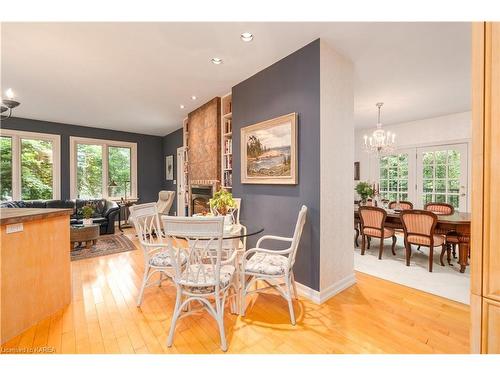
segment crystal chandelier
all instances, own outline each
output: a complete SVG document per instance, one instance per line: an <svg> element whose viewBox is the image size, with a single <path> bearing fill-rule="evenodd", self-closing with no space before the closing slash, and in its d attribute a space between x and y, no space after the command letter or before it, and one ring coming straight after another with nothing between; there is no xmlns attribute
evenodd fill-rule
<svg viewBox="0 0 500 375"><path fill-rule="evenodd" d="M366 152L378 154L379 156L388 154L394 151L395 147L395 134L388 131L387 132L382 129L381 116L381 107L385 104L381 102L375 104L378 109L378 116L377 127L371 136L364 135L364 147L363 147Z"/></svg>

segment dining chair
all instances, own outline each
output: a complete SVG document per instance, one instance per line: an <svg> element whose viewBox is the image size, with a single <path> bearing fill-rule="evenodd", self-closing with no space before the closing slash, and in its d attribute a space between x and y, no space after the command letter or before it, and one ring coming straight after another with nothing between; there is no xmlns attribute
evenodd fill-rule
<svg viewBox="0 0 500 375"><path fill-rule="evenodd" d="M398 203L401 210L404 210L413 209L413 203L408 201L391 201L390 203L389 201L388 207L389 209L393 209L397 208Z"/></svg>
<svg viewBox="0 0 500 375"><path fill-rule="evenodd" d="M425 205L424 209L435 213L438 215L451 215L455 213L455 208L451 204L439 202L430 202ZM456 258L456 247L459 241L456 237L457 236L456 232L448 232L447 235L447 243L448 263L450 263L450 256L449 254L452 250L453 258Z"/></svg>
<svg viewBox="0 0 500 375"><path fill-rule="evenodd" d="M269 235L262 236L257 242L256 247L245 252L242 258L240 278L241 294L241 315L244 316L246 308L246 295L267 289L274 288L288 303L291 324L295 326L296 322L292 299L292 288L295 299L297 299L297 294L293 270L295 260L307 214L307 208L304 204L300 209L292 238ZM263 242L268 240L272 240L290 243L290 246L284 250L273 250L261 247ZM267 287L249 291L249 287L261 279L267 286ZM281 278L285 281L279 284L277 283Z"/></svg>
<svg viewBox="0 0 500 375"><path fill-rule="evenodd" d="M379 238L380 240L379 254L378 259L382 259L384 240L387 238L392 238L392 245L391 250L393 255L395 255L395 247L397 239L393 229L385 228L385 222L387 214L385 210L381 208L368 206L363 206L359 208L359 215L361 222L361 234L362 238L361 249L361 255L365 255L365 249L367 241L372 237Z"/></svg>
<svg viewBox="0 0 500 375"><path fill-rule="evenodd" d="M156 285L160 286L163 280L163 276L171 278L173 271L173 267L170 256L167 249L167 243L162 232L156 203L147 203L143 204L135 205L129 207L135 230L141 247L143 251L144 261L144 271L143 278L137 302L138 308L142 303L145 288L151 285L148 281L155 273L160 273L160 278Z"/></svg>
<svg viewBox="0 0 500 375"><path fill-rule="evenodd" d="M442 266L443 264L442 259L446 249L445 236L435 234L435 230L437 222L437 215L431 211L423 210L404 210L401 214L401 220L403 225L406 254L406 265L410 267L411 249L411 245L425 246L429 248L429 272L432 272L433 268L433 257L434 247L438 246L442 247L441 257L440 257Z"/></svg>
<svg viewBox="0 0 500 375"><path fill-rule="evenodd" d="M244 235L241 241L240 242L238 249L241 250L246 250L246 238L247 230L246 226L242 225L240 221L241 206L242 200L241 198L233 198L236 204L236 207L231 212L231 214L233 218L233 222L236 224L241 226L243 235Z"/></svg>
<svg viewBox="0 0 500 375"><path fill-rule="evenodd" d="M354 228L355 234L354 241L355 247L359 247L358 239L360 234L360 225L361 223L359 218L355 217L354 220Z"/></svg>
<svg viewBox="0 0 500 375"><path fill-rule="evenodd" d="M222 248L224 225L224 217L180 217L162 216L164 230L167 240L169 254L173 264L174 272L173 279L177 290L174 310L167 342L168 347L172 347L177 320L181 318L205 310L216 320L219 329L221 350L226 351L227 347L224 325L224 313L225 303L231 289L233 290L232 309L236 313L236 288L234 284L234 277L236 269L236 256L223 260L222 255ZM201 307L196 310L189 307L197 301Z"/></svg>
<svg viewBox="0 0 500 375"><path fill-rule="evenodd" d="M455 210L453 206L451 204L438 202L430 202L426 204L425 203L424 210L433 212L437 215L451 215L453 214Z"/></svg>

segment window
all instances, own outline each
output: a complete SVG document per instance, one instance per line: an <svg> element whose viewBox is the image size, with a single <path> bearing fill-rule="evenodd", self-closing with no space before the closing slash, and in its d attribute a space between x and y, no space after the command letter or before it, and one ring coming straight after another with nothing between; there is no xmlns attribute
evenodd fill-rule
<svg viewBox="0 0 500 375"><path fill-rule="evenodd" d="M402 154L391 155L382 157L379 164L380 168L380 193L382 197L391 201L404 200L408 200L408 187L409 183L408 174L408 153L400 153Z"/></svg>
<svg viewBox="0 0 500 375"><path fill-rule="evenodd" d="M101 198L117 199L124 198L136 198L137 194L137 147L136 143L123 142L71 137L70 139L71 155L71 197L84 199Z"/></svg>
<svg viewBox="0 0 500 375"><path fill-rule="evenodd" d="M467 146L464 144L452 145L422 148L418 152L418 171L419 175L418 182L418 194L424 207L426 203L435 202L449 203L459 210L464 210L466 206L467 174Z"/></svg>
<svg viewBox="0 0 500 375"><path fill-rule="evenodd" d="M13 194L12 183L12 138L10 137L2 136L0 139L0 181L1 185L0 198L2 201L12 199Z"/></svg>
<svg viewBox="0 0 500 375"><path fill-rule="evenodd" d="M60 191L59 162L60 136L54 135L1 129L0 142L0 190L1 200L26 200L49 199L59 199Z"/></svg>

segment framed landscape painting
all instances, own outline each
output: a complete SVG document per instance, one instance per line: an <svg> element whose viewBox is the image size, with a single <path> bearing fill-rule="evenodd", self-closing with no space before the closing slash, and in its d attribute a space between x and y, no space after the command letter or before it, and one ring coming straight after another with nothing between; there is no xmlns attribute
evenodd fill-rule
<svg viewBox="0 0 500 375"><path fill-rule="evenodd" d="M297 157L297 113L292 113L287 115L282 116L253 125L248 126L241 129L241 182L247 184L298 184Z"/></svg>

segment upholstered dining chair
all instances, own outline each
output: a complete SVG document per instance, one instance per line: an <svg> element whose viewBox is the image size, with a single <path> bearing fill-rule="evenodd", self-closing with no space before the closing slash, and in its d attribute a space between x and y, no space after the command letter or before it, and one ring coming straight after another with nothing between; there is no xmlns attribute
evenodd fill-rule
<svg viewBox="0 0 500 375"><path fill-rule="evenodd" d="M432 202L425 204L424 209L424 210L433 212L437 215L451 215L453 214L455 209L454 208L451 204L438 202Z"/></svg>
<svg viewBox="0 0 500 375"><path fill-rule="evenodd" d="M157 209L160 215L169 215L170 210L172 206L175 196L175 191L171 191L163 190L159 192L158 196L159 198L156 204L157 205Z"/></svg>
<svg viewBox="0 0 500 375"><path fill-rule="evenodd" d="M131 217L133 217L133 222L144 257L144 273L139 295L137 301L137 306L141 306L145 288L151 285L148 280L155 274L160 272L160 278L156 285L160 286L163 280L163 276L171 278L173 271L173 266L167 248L167 244L163 235L156 203L148 203L130 206Z"/></svg>
<svg viewBox="0 0 500 375"><path fill-rule="evenodd" d="M429 272L432 272L433 268L433 257L434 247L440 246L442 247L441 258L441 264L443 265L442 259L446 249L445 236L437 235L435 233L435 229L437 222L437 215L432 212L424 210L404 210L400 215L404 230L404 236L406 252L406 265L410 267L411 249L411 245L425 246L429 248Z"/></svg>
<svg viewBox="0 0 500 375"><path fill-rule="evenodd" d="M246 295L264 290L270 288L276 289L281 296L288 302L291 324L295 326L296 322L292 299L292 288L295 299L297 299L297 294L293 272L293 268L304 225L306 221L307 207L303 205L299 213L292 238L267 235L261 237L257 242L256 247L245 252L242 258L240 275L241 279L240 283L241 291L241 315L244 316L246 308ZM272 250L261 247L262 243L267 240L272 240L290 243L290 247L284 250ZM264 281L269 287L249 291L249 286L260 280ZM281 278L284 282L280 284L277 283Z"/></svg>
<svg viewBox="0 0 500 375"><path fill-rule="evenodd" d="M236 288L234 280L236 268L236 251L232 258L223 260L222 253L222 248L224 224L224 217L184 217L162 216L163 227L167 240L169 255L175 271L173 279L177 289L176 300L167 342L167 346L172 347L176 324L179 319L195 312L205 310L216 320L219 330L222 351L227 351L227 344L224 326L224 314L226 298L232 297L232 310L236 314ZM197 310L191 309L189 304L197 302L202 306ZM235 292L230 296L229 293L231 289Z"/></svg>
<svg viewBox="0 0 500 375"><path fill-rule="evenodd" d="M362 238L361 249L361 255L364 255L367 242L370 238L374 237L380 239L379 255L378 259L382 259L384 240L387 238L392 238L392 245L391 250L394 256L395 254L395 246L397 239L393 229L385 228L385 222L387 214L385 210L381 208L368 206L363 206L359 208L359 215L361 222L361 234Z"/></svg>
<svg viewBox="0 0 500 375"><path fill-rule="evenodd" d="M439 202L429 202L424 207L425 210L433 212L438 215L450 215L454 214L455 208L451 204ZM454 259L456 256L456 247L459 241L456 237L458 233L454 232L449 232L451 233L447 233L447 243L448 263L450 263L450 252L452 251Z"/></svg>
<svg viewBox="0 0 500 375"><path fill-rule="evenodd" d="M399 201L399 206L401 210L404 210L413 209L413 203L408 201ZM398 202L396 201L391 201L390 203L389 201L388 207L389 209L393 209L397 208Z"/></svg>

